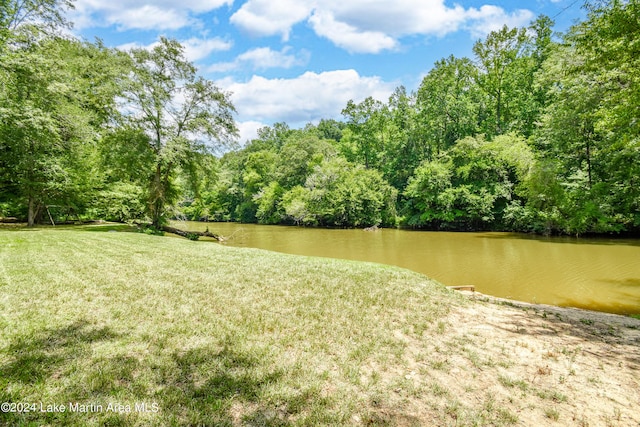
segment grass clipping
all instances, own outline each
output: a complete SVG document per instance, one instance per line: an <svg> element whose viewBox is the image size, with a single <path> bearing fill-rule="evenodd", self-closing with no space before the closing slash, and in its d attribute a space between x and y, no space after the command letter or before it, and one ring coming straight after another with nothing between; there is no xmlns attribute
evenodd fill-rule
<svg viewBox="0 0 640 427"><path fill-rule="evenodd" d="M623 332L637 332L633 324L611 330L599 338L606 346L617 345L615 355L597 362L595 373L584 373L597 342L589 335L571 334L572 346L563 347L560 340L573 326L543 312L469 301L419 274L381 265L295 256L133 233L106 233L104 226L81 229L0 230L0 402L11 403L0 415L0 424L131 425L507 425L517 423L536 425L574 420L592 425L637 425L639 420L633 409L639 404L638 360L629 337L617 342ZM591 388L604 405L598 409L591 397L583 403L571 389L578 386ZM525 321L544 322L544 341L517 325ZM612 366L622 377L609 381Z"/></svg>

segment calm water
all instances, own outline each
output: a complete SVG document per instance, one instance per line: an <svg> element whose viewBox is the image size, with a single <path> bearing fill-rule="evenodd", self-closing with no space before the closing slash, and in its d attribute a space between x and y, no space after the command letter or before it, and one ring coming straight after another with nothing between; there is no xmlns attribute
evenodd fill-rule
<svg viewBox="0 0 640 427"><path fill-rule="evenodd" d="M314 229L293 227L222 223L174 222L177 227L202 231L207 227L212 231L229 238L227 245L260 248L286 253L367 261L396 265L422 273L447 285L473 284L480 293L523 301L584 308L617 313L640 313L640 240L629 239L624 240L559 238L545 238L513 233L467 233L427 232L387 229L370 232L355 230Z"/></svg>

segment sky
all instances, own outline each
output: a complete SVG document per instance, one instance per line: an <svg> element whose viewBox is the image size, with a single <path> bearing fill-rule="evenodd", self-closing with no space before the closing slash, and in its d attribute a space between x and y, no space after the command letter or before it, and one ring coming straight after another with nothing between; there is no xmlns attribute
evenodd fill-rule
<svg viewBox="0 0 640 427"><path fill-rule="evenodd" d="M75 10L68 12L76 36L91 41L99 38L108 46L125 50L135 47L152 47L161 36L177 39L184 45L186 57L197 66L200 74L231 94L231 99L237 110L236 120L242 143L254 137L258 128L278 122L285 122L294 129L323 119L342 119L341 112L349 100L360 102L370 96L385 102L396 87L402 85L410 92L418 89L422 79L438 60L452 55L473 58L472 47L475 42L506 24L510 27L527 25L541 13L551 17L556 21L555 31L564 32L575 22L585 18L581 0L204 0L75 0Z"/></svg>

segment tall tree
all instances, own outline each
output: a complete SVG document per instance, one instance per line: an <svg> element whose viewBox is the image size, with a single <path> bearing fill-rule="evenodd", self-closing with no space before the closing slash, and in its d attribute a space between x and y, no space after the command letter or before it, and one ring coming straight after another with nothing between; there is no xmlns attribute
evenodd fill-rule
<svg viewBox="0 0 640 427"><path fill-rule="evenodd" d="M501 30L491 32L484 41L479 41L474 45L473 50L478 61L480 72L478 76L478 83L487 96L488 104L488 115L484 131L488 135L498 135L507 131L510 123L512 112L507 106L513 91L517 88L515 79L518 75L515 65L523 50L527 37L526 30L516 28L510 29L505 25Z"/></svg>
<svg viewBox="0 0 640 427"><path fill-rule="evenodd" d="M601 200L602 211L608 212L610 207L614 207L616 220L627 229L640 229L640 43L640 0L626 0L594 1L587 4L589 15L586 21L576 26L568 37L585 61L575 71L591 77L595 87L601 89L599 101L593 110L595 132L602 137L601 147L603 160L602 187L598 196Z"/></svg>
<svg viewBox="0 0 640 427"><path fill-rule="evenodd" d="M585 60L576 71L593 75L599 85L603 86L604 91L602 101L598 110L598 127L609 132L628 135L634 138L640 134L640 64L640 46L638 42L640 35L640 0L612 0L607 2L599 1L588 3L589 17L585 22L578 24L568 36L568 40Z"/></svg>
<svg viewBox="0 0 640 427"><path fill-rule="evenodd" d="M637 229L640 225L640 193L638 179L640 175L640 126L637 121L640 114L640 84L638 40L640 36L640 23L638 19L640 8L638 1L596 2L588 5L589 19L573 27L565 37L563 45L554 48L545 63L539 77L540 84L549 87L548 95L550 102L542 118L540 128L536 134L538 147L547 163L554 164L564 192L561 205L547 208L559 210L564 218L565 231L573 233L602 232Z"/></svg>
<svg viewBox="0 0 640 427"><path fill-rule="evenodd" d="M385 104L368 96L363 102L357 104L350 99L346 107L342 110L342 114L346 119L347 128L349 132L343 135L341 142L343 147L349 147L347 155L348 160L352 160L361 163L367 168L378 168L385 141L385 126L388 119L388 109Z"/></svg>
<svg viewBox="0 0 640 427"><path fill-rule="evenodd" d="M193 152L205 152L232 142L237 132L232 115L235 111L228 94L222 91L211 82L197 75L195 66L185 59L183 47L176 41L162 38L158 45L149 50L135 49L131 51L132 69L131 78L125 93L126 104L122 108L127 109L126 120L130 126L137 128L148 136L149 147L154 157L154 166L150 173L148 193L148 213L154 226L160 227L166 218L167 210L177 200L173 181L177 166L187 161Z"/></svg>
<svg viewBox="0 0 640 427"><path fill-rule="evenodd" d="M420 123L423 129L422 136L425 140L426 150L430 159L452 146L458 140L476 133L478 126L479 102L479 90L476 82L477 70L473 63L467 58L457 58L451 56L435 63L434 67L423 80L418 91L417 106Z"/></svg>
<svg viewBox="0 0 640 427"><path fill-rule="evenodd" d="M74 8L72 0L1 0L0 5L0 50L4 49L8 44L29 43L43 36L53 36L62 28L70 28L72 24L65 18L65 11Z"/></svg>
<svg viewBox="0 0 640 427"><path fill-rule="evenodd" d="M395 89L388 102L390 120L388 121L389 133L384 149L384 158L381 169L386 180L399 191L405 188L408 179L412 172L425 157L424 146L422 142L418 116L416 110L416 94L408 94L403 85Z"/></svg>
<svg viewBox="0 0 640 427"><path fill-rule="evenodd" d="M45 204L79 205L91 186L92 168L91 154L98 129L110 114L110 109L113 104L113 93L110 89L112 54L103 47L59 38L45 37L14 45L0 53L2 89L0 93L0 166L0 176L5 188L26 205L28 225L35 225Z"/></svg>

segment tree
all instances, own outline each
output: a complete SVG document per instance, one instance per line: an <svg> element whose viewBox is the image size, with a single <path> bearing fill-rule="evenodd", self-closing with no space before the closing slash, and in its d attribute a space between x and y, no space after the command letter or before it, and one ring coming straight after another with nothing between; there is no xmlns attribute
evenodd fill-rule
<svg viewBox="0 0 640 427"><path fill-rule="evenodd" d="M27 207L28 225L33 226L36 222L38 214L46 202L44 198L51 193L49 187L57 181L64 181L63 170L58 163L65 151L60 137L58 124L54 114L61 100L59 94L49 90L49 83L54 72L52 61L36 46L32 46L27 50L11 50L2 55L1 61L3 65L3 88L0 115L2 119L0 126L0 168L4 188L26 202Z"/></svg>
<svg viewBox="0 0 640 427"><path fill-rule="evenodd" d="M210 81L197 76L195 67L185 59L183 48L177 41L161 38L158 44L150 50L136 49L131 50L132 70L128 86L125 91L125 120L128 125L138 129L148 136L148 148L154 156L154 167L149 173L147 212L154 226L161 227L167 215L167 209L173 205L177 197L173 183L177 166L187 161L194 152L205 152L223 145L231 143L237 132L232 115L235 111L228 94L223 92Z"/></svg>
<svg viewBox="0 0 640 427"><path fill-rule="evenodd" d="M65 19L64 12L68 9L73 9L73 0L3 0L0 4L0 51L8 43L19 41L23 42L36 39L43 35L53 36L61 28L68 28L72 25Z"/></svg>
<svg viewBox="0 0 640 427"><path fill-rule="evenodd" d="M597 84L602 86L604 91L602 100L597 110L598 120L597 127L606 132L614 132L621 135L628 135L634 138L640 134L640 124L638 118L640 114L640 48L638 41L640 34L640 2L636 0L612 0L607 2L597 1L587 4L590 19L577 25L568 35L567 39L585 60L575 71L593 76Z"/></svg>
<svg viewBox="0 0 640 427"><path fill-rule="evenodd" d="M336 151L334 147L325 140L321 139L312 132L300 131L302 132L293 133L286 141L279 152L279 160L276 166L276 176L278 181L283 188L289 189L297 185L303 185L315 166L319 164L324 160L334 156Z"/></svg>
<svg viewBox="0 0 640 427"><path fill-rule="evenodd" d="M271 181L266 187L262 188L259 192L254 195L254 200L257 204L257 208L256 217L259 223L264 224L276 224L287 218L281 207L281 201L284 194L284 190L277 181Z"/></svg>
<svg viewBox="0 0 640 427"><path fill-rule="evenodd" d="M337 121L333 119L321 119L316 128L319 137L339 142L342 137L342 132L345 127L344 123Z"/></svg>
<svg viewBox="0 0 640 427"><path fill-rule="evenodd" d="M26 209L28 226L35 225L46 204L61 204L78 208L89 201L89 193L95 183L95 142L101 126L109 115L113 105L112 66L114 57L110 51L101 46L58 38L44 38L15 45L1 52L3 90L0 94L0 117L0 179L13 195L23 202Z"/></svg>
<svg viewBox="0 0 640 427"><path fill-rule="evenodd" d="M481 136L464 138L440 156L432 161L426 161L417 168L406 189L408 224L416 226L428 226L436 228L475 229L483 229L501 225L503 213L508 203L516 197L515 189L527 175L533 161L533 154L523 138L513 134L497 136L493 141L487 141Z"/></svg>
<svg viewBox="0 0 640 427"><path fill-rule="evenodd" d="M343 158L332 158L324 161L315 167L313 172L307 179L304 186L295 186L283 195L281 205L285 217L297 224L351 227L373 226L382 224L389 225L395 223L395 202L397 191L385 182L378 170L366 169L363 165L350 163Z"/></svg>
<svg viewBox="0 0 640 427"><path fill-rule="evenodd" d="M341 142L343 147L351 146L346 152L348 160L358 162L362 164L367 168L378 168L385 141L385 128L388 117L388 110L383 103L368 96L363 102L357 104L350 99L347 105L342 111L343 116L347 119L346 123L348 132L344 134Z"/></svg>
<svg viewBox="0 0 640 427"><path fill-rule="evenodd" d="M258 134L258 138L252 140L246 147L247 151L270 150L275 152L280 149L287 139L293 132L285 122L277 122L270 127L266 126L258 129L257 134Z"/></svg>
<svg viewBox="0 0 640 427"><path fill-rule="evenodd" d="M508 130L512 113L508 105L512 93L517 87L515 79L519 76L515 71L517 62L527 41L527 34L525 29L514 28L510 30L506 25L500 30L489 33L485 40L476 42L473 48L479 65L478 83L487 96L488 105L487 110L488 115L484 131L489 136L498 135Z"/></svg>
<svg viewBox="0 0 640 427"><path fill-rule="evenodd" d="M28 225L34 225L44 204L77 193L70 190L82 168L82 163L76 162L82 147L70 148L80 143L90 121L80 106L82 94L73 83L84 87L81 74L77 74L80 55L66 55L79 44L67 43L52 36L59 28L70 26L64 18L64 10L73 6L70 1L62 0L8 0L0 3L0 180L3 198L15 198L17 207L26 204Z"/></svg>
<svg viewBox="0 0 640 427"><path fill-rule="evenodd" d="M640 192L637 178L640 174L640 129L637 118L640 113L640 84L638 40L640 36L638 17L640 6L637 1L617 1L595 2L588 5L589 19L573 27L565 37L563 45L552 48L538 79L539 85L548 87L547 95L549 103L540 121L535 141L546 164L554 164L558 175L556 179L561 185L563 197L556 197L554 205L545 207L545 211L560 212L562 232L577 234L589 232L606 232L637 229L640 225Z"/></svg>
<svg viewBox="0 0 640 427"><path fill-rule="evenodd" d="M568 39L585 61L576 68L575 73L587 75L600 90L598 104L592 109L595 133L601 138L600 151L602 171L599 177L601 181L600 203L604 210L614 206L618 223L627 229L640 229L640 119L640 46L638 42L640 38L640 2L636 0L613 0L608 2L594 1L588 4L589 16L586 22L580 24L569 34Z"/></svg>
<svg viewBox="0 0 640 427"><path fill-rule="evenodd" d="M477 69L469 59L450 57L436 62L434 67L423 80L418 91L417 102L418 117L423 130L421 135L425 141L427 157L431 159L443 151L454 145L457 140L473 135L477 132L480 97L476 81Z"/></svg>
<svg viewBox="0 0 640 427"><path fill-rule="evenodd" d="M388 130L382 155L383 160L380 168L385 179L399 191L403 190L411 173L425 157L425 147L421 140L422 136L416 106L416 94L408 94L403 86L399 86L390 97L388 103L389 119L384 122Z"/></svg>

